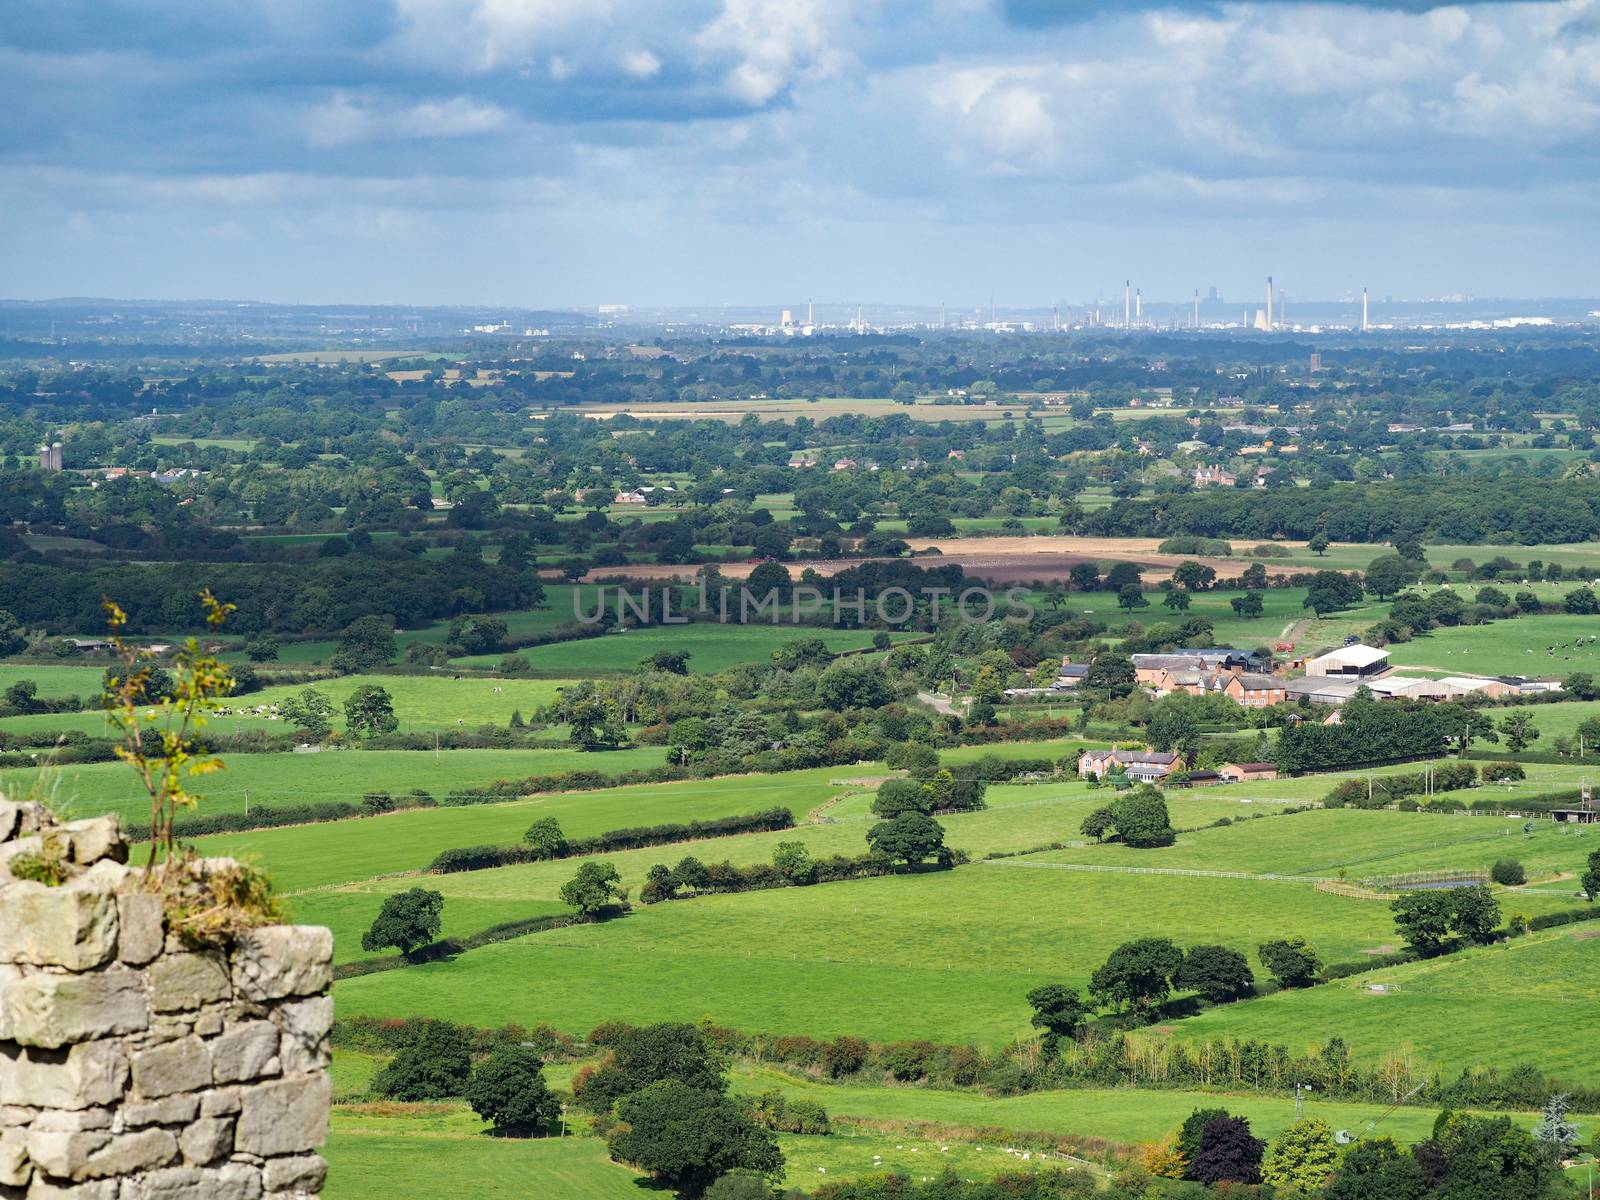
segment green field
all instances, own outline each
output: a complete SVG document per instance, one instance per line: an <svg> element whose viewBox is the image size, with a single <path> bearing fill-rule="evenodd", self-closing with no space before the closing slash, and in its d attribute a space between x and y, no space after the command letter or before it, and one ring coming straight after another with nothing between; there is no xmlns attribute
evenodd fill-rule
<svg viewBox="0 0 1600 1200"><path fill-rule="evenodd" d="M1595 1002L1594 974L1600 959L1600 928L1592 923L1530 935L1516 941L1398 967L1302 991L1288 992L1209 1010L1175 1025L1175 1036L1194 1039L1220 1035L1265 1038L1298 1051L1324 1040L1323 1031L1337 1031L1359 1056L1370 1062L1386 1051L1408 1051L1418 1062L1435 1064L1448 1076L1467 1066L1529 1061L1556 1077L1592 1082L1596 1076L1591 1023Z"/></svg>
<svg viewBox="0 0 1600 1200"><path fill-rule="evenodd" d="M1480 626L1441 627L1411 641L1386 647L1395 666L1416 666L1462 674L1515 674L1559 678L1575 672L1600 673L1600 641L1590 641L1579 647L1575 640L1600 634L1600 618L1564 614L1521 617Z"/></svg>
<svg viewBox="0 0 1600 1200"><path fill-rule="evenodd" d="M225 770L193 781L193 790L203 797L201 812L243 811L247 805L285 806L333 801L357 802L369 791L388 791L399 796L419 787L441 798L451 789L577 769L613 772L660 765L665 757L661 748L645 747L599 754L567 749L441 751L327 750L317 753L230 754L224 757ZM115 812L138 819L145 804L134 799L135 781L129 767L119 762L51 767L44 774L55 781L57 800L75 814ZM27 791L36 773L20 769L0 772L7 790Z"/></svg>
<svg viewBox="0 0 1600 1200"><path fill-rule="evenodd" d="M1158 932L1179 932L1183 941L1221 943L1252 951L1263 938L1287 931L1303 932L1333 959L1353 958L1393 937L1392 922L1384 905L1320 893L1305 884L1167 877L1155 888L1145 876L1016 870L975 866L944 873L696 899L644 909L622 920L537 935L471 952L456 960L353 979L339 986L341 1011L388 1015L423 1012L486 1025L540 1019L577 1031L622 1014L635 1021L712 1018L739 1028L827 1036L849 1033L881 1040L914 1038L995 1043L1027 1034L1026 990L1053 979L1079 984L1122 940Z"/></svg>

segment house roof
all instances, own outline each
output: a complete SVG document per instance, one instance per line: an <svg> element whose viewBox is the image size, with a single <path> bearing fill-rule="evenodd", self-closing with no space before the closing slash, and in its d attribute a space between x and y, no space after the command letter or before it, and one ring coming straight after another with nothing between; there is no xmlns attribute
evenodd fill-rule
<svg viewBox="0 0 1600 1200"><path fill-rule="evenodd" d="M1236 677L1241 686L1246 690L1275 690L1283 688L1284 681L1274 676L1261 674L1246 673Z"/></svg>
<svg viewBox="0 0 1600 1200"><path fill-rule="evenodd" d="M1317 663L1328 663L1346 666L1364 667L1388 660L1388 651L1358 644L1339 648L1317 657L1311 661Z"/></svg>
<svg viewBox="0 0 1600 1200"><path fill-rule="evenodd" d="M1238 763L1230 763L1225 765L1247 773L1257 773L1277 770L1276 764L1263 762L1242 762Z"/></svg>

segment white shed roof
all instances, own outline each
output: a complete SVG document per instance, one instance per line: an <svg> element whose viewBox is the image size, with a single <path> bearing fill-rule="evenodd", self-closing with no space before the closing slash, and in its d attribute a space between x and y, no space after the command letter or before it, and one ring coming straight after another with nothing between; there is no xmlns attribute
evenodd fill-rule
<svg viewBox="0 0 1600 1200"><path fill-rule="evenodd" d="M1358 667L1366 667L1386 660L1389 656L1387 651L1358 644L1341 648L1320 656L1312 661L1318 663L1328 663Z"/></svg>

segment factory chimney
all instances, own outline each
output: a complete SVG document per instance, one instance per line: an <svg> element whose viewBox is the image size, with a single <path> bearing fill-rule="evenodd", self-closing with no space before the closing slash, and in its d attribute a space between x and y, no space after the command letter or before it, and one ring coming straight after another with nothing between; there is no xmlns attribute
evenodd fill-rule
<svg viewBox="0 0 1600 1200"><path fill-rule="evenodd" d="M1364 285L1362 297L1361 332L1367 332L1369 328L1368 311L1368 290Z"/></svg>
<svg viewBox="0 0 1600 1200"><path fill-rule="evenodd" d="M1131 328L1132 320L1131 297L1131 280L1125 280L1125 296L1124 329Z"/></svg>
<svg viewBox="0 0 1600 1200"><path fill-rule="evenodd" d="M1274 328L1273 309L1273 280L1270 274L1267 278L1267 290L1265 316L1265 325L1268 332Z"/></svg>

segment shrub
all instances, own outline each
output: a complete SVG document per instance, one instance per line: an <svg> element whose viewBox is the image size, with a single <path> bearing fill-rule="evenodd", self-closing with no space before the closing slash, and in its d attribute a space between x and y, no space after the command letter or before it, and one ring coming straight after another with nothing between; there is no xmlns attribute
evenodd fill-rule
<svg viewBox="0 0 1600 1200"><path fill-rule="evenodd" d="M1501 761L1488 764L1482 768L1482 779L1487 783L1511 782L1524 780L1526 776L1525 768L1519 763L1508 761Z"/></svg>
<svg viewBox="0 0 1600 1200"><path fill-rule="evenodd" d="M1498 860L1493 865L1490 872L1491 878L1494 882L1503 886L1522 886L1526 881L1526 874L1524 866L1519 860L1507 858Z"/></svg>
<svg viewBox="0 0 1600 1200"><path fill-rule="evenodd" d="M864 1039L843 1035L824 1045L822 1052L822 1064L829 1077L838 1078L856 1073L864 1067L870 1051L869 1045Z"/></svg>
<svg viewBox="0 0 1600 1200"><path fill-rule="evenodd" d="M463 1095L471 1074L471 1044L467 1030L446 1022L434 1021L426 1024L412 1044L402 1049L397 1056L373 1078L372 1091L387 1098L404 1101L434 1100Z"/></svg>

